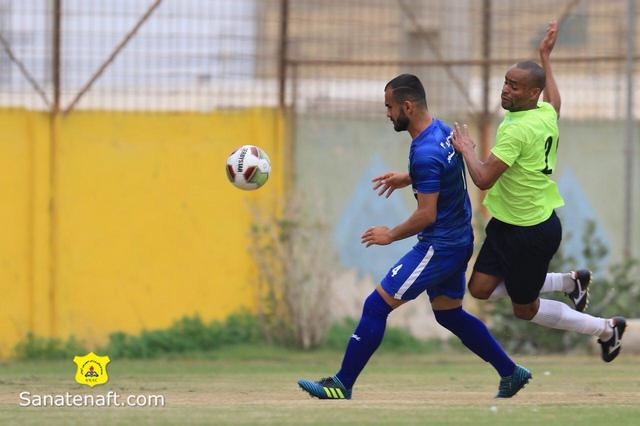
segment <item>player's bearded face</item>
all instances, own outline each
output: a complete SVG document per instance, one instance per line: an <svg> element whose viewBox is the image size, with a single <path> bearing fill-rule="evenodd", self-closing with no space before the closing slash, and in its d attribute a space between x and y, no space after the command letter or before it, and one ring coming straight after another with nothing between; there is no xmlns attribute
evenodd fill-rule
<svg viewBox="0 0 640 426"><path fill-rule="evenodd" d="M512 112L530 109L536 105L540 92L532 89L528 70L519 69L514 66L507 71L501 93L501 104L504 109Z"/></svg>
<svg viewBox="0 0 640 426"><path fill-rule="evenodd" d="M394 125L394 130L398 132L405 131L408 129L409 125L409 119L407 115L405 113L403 108L401 108L399 113L397 117L395 119L391 119Z"/></svg>
<svg viewBox="0 0 640 426"><path fill-rule="evenodd" d="M407 130L409 126L409 119L404 110L403 105L394 98L393 91L389 86L385 90L385 105L387 112L387 116L392 122L396 131L399 132Z"/></svg>

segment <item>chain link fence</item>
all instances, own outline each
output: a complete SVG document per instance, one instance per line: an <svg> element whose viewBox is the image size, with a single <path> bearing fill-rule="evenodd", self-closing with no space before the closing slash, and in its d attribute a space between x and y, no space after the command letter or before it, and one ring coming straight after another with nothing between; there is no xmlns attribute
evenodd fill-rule
<svg viewBox="0 0 640 426"><path fill-rule="evenodd" d="M328 200L327 213L337 227L353 191L336 180L353 182L383 167L404 167L403 149L389 148L387 140L396 136L384 124L383 86L399 72L415 73L425 82L430 110L444 119L470 122L485 155L491 143L491 134L501 115L499 98L504 72L515 61L537 58L536 47L550 19L560 20L560 37L551 59L563 99L559 180L569 198L578 200L568 215L603 223L603 237L616 256L640 251L639 188L637 128L639 92L630 85L638 76L638 0L559 0L267 0L0 0L0 106L67 113L77 109L151 111L200 111L252 107L287 107L293 128L296 180ZM333 177L320 183L317 176Z"/></svg>
<svg viewBox="0 0 640 426"><path fill-rule="evenodd" d="M269 29L278 27L277 0L133 0L63 0L55 1L33 0L0 0L0 33L3 49L0 58L0 104L4 106L22 106L32 109L51 109L55 91L59 90L59 109L68 113L72 108L151 111L166 110L209 110L221 108L273 105L277 102L277 34ZM55 78L57 72L60 76L57 88ZM57 50L59 61L53 60Z"/></svg>
<svg viewBox="0 0 640 426"><path fill-rule="evenodd" d="M561 21L561 34L554 54L555 68L565 103L563 114L572 118L625 118L627 29L629 1L565 0L514 1L504 0L346 0L215 0L57 0L0 0L0 104L41 109L50 107L54 97L56 71L60 76L60 109L68 110L75 100L78 108L157 110L206 110L218 108L277 105L282 87L286 93L286 103L301 113L353 114L358 117L380 113L380 85L399 72L413 72L424 79L431 105L441 113L499 112L499 88L506 68L517 60L536 59L536 47L548 21L555 18ZM638 42L632 56L637 62ZM59 51L54 47L59 36Z"/></svg>
<svg viewBox="0 0 640 426"><path fill-rule="evenodd" d="M555 71L564 96L563 116L574 118L625 118L625 63L628 1L510 1L506 0L476 1L449 0L445 1L313 1L291 2L288 53L290 61L289 75L291 83L289 100L299 112L375 115L381 112L381 85L400 72L413 72L424 80L430 102L434 109L445 115L485 111L494 114L499 112L501 83L506 69L518 60L537 59L537 45L551 19L560 20L560 37L553 55ZM637 48L633 54L637 61Z"/></svg>

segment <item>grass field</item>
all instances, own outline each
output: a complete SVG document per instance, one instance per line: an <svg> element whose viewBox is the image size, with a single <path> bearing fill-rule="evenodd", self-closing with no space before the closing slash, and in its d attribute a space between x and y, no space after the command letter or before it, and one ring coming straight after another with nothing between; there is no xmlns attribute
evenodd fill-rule
<svg viewBox="0 0 640 426"><path fill-rule="evenodd" d="M535 379L519 394L510 400L494 400L498 380L491 367L468 354L448 353L429 355L377 353L362 375L351 401L321 401L309 398L295 385L298 377L317 378L334 372L341 359L341 352L298 353L274 348L234 347L205 358L149 360L113 360L108 368L109 383L91 389L74 382L75 365L71 361L16 362L0 365L0 424L272 424L276 425L321 424L353 424L570 425L638 425L640 416L640 358L623 355L612 364L604 364L595 356L522 357L517 360L532 370ZM27 408L18 406L20 391L39 393L105 394L110 390L123 394L163 394L167 403L164 408L68 407Z"/></svg>

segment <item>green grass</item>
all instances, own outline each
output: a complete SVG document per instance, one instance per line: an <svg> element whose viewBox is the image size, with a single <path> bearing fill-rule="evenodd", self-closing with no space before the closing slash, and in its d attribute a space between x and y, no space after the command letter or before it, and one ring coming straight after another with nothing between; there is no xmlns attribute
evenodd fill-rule
<svg viewBox="0 0 640 426"><path fill-rule="evenodd" d="M494 400L498 379L491 367L471 355L449 352L425 355L387 352L376 354L360 378L352 401L320 401L308 398L295 384L299 377L314 378L333 373L340 362L343 353L337 351L302 353L269 347L239 346L188 359L112 360L108 368L110 379L108 383L92 389L76 384L73 378L75 367L72 361L24 361L0 365L0 424L28 425L33 424L272 424L276 425L321 424L389 424L532 425L536 424L635 425L640 414L640 382L637 377L640 358L624 354L612 364L604 364L595 356L563 356L522 358L517 360L532 370L535 379L512 400ZM167 405L163 408L18 408L18 392L40 393L105 394L110 390L123 394L164 394Z"/></svg>

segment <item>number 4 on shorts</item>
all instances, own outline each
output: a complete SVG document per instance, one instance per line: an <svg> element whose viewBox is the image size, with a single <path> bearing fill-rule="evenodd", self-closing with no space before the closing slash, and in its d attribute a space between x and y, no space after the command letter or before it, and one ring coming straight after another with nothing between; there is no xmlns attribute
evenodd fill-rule
<svg viewBox="0 0 640 426"><path fill-rule="evenodd" d="M402 267L403 265L401 264L395 267L391 270L391 276L394 277L396 276L398 272Z"/></svg>

